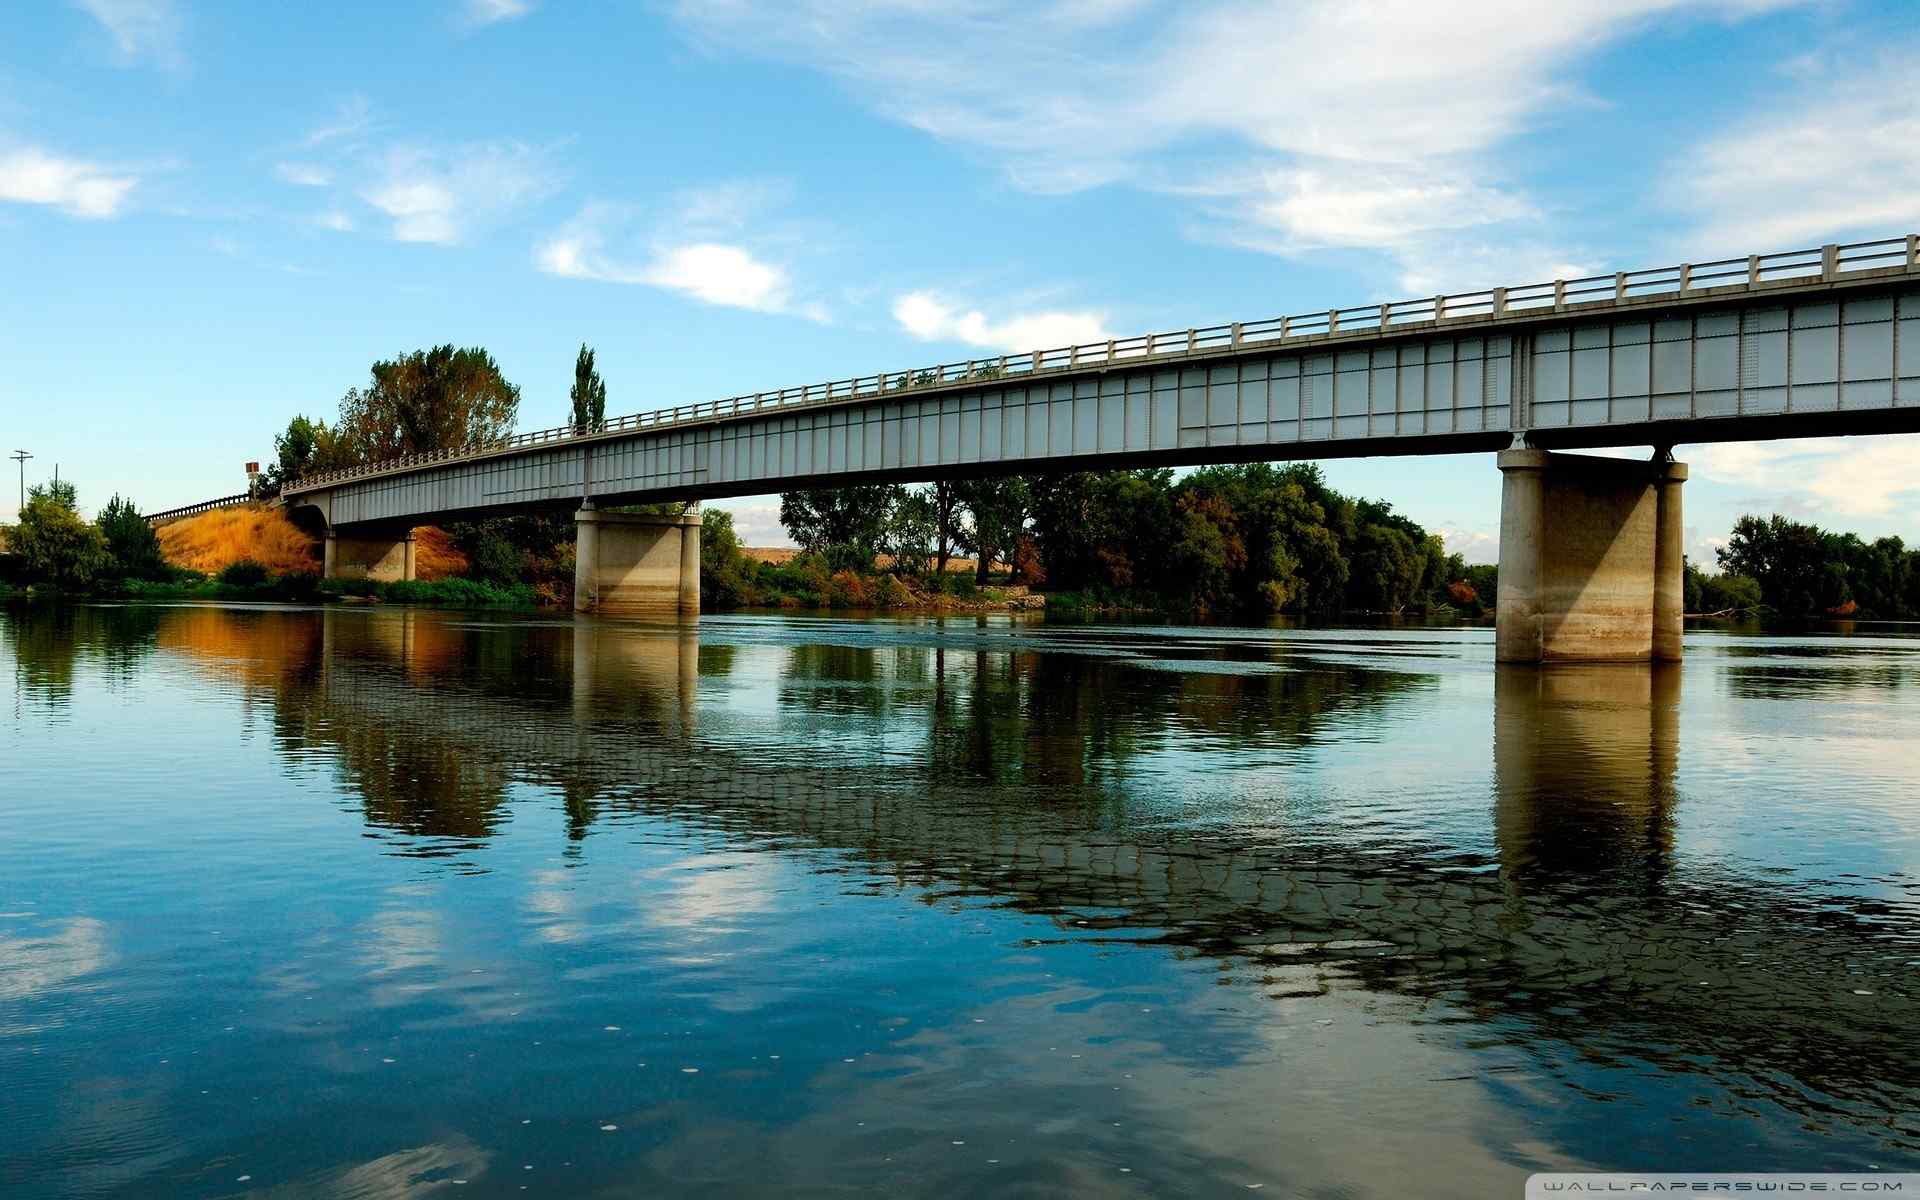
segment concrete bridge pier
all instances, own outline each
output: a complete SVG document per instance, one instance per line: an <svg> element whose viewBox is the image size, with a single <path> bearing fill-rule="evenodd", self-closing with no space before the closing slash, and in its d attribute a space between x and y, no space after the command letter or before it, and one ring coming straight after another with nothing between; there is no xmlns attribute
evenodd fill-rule
<svg viewBox="0 0 1920 1200"><path fill-rule="evenodd" d="M415 541L412 529L384 534L360 533L341 533L329 527L324 536L323 577L328 578L361 578L383 582L411 581L417 578Z"/></svg>
<svg viewBox="0 0 1920 1200"><path fill-rule="evenodd" d="M597 511L589 499L576 513L576 558L574 603L575 611L697 620L700 609L700 551L701 517L697 503L679 515L661 516Z"/></svg>
<svg viewBox="0 0 1920 1200"><path fill-rule="evenodd" d="M1684 610L1682 489L1688 469L1661 453L1652 463L1515 448L1499 454L1503 491L1495 654L1502 663L1680 660Z"/></svg>

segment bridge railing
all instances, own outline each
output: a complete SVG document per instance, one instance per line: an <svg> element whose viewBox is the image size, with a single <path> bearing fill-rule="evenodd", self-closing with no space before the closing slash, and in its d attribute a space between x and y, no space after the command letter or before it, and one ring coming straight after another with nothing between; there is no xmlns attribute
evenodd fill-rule
<svg viewBox="0 0 1920 1200"><path fill-rule="evenodd" d="M257 498L251 493L242 493L201 502L155 513L145 514L144 518L150 525L157 526L218 509L240 506L255 502Z"/></svg>
<svg viewBox="0 0 1920 1200"><path fill-rule="evenodd" d="M974 380L1017 378L1191 356L1455 320L1485 319L1622 303L1652 296L1759 288L1772 283L1834 278L1859 271L1893 268L1920 272L1920 234L1519 285L1163 332L880 373L611 418L582 429L571 425L524 433L475 446L423 453L306 476L291 491L446 461L726 417L839 402Z"/></svg>

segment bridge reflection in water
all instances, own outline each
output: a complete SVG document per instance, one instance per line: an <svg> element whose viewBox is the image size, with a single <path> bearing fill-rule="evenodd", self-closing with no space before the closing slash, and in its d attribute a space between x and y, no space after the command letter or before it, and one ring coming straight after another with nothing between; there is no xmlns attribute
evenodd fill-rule
<svg viewBox="0 0 1920 1200"><path fill-rule="evenodd" d="M530 786L559 794L575 855L599 825L642 816L735 837L809 845L938 895L974 895L1054 918L1061 937L1110 939L1206 956L1277 997L1355 988L1426 1002L1415 1023L1471 1020L1555 1070L1570 1059L1703 1075L1817 1121L1841 1115L1882 1125L1920 1096L1911 942L1888 930L1894 910L1861 893L1842 898L1675 848L1682 683L1678 665L1493 669L1493 784L1479 836L1422 838L1294 820L1284 773L1255 780L1271 816L1262 823L1184 825L1127 811L1152 778L1138 764L1196 738L1261 748L1269 764L1324 735L1331 721L1384 716L1433 682L1417 659L1391 671L1334 644L1310 669L1208 670L1259 665L1270 643L1223 640L1160 687L1114 687L1121 664L1106 643L1011 627L708 624L704 643L691 628L465 619L406 612L255 613L170 609L130 640L184 656L265 700L284 757L330 761L391 851L484 871L487 840ZM743 721L740 708L766 699L730 677L740 654L780 654L775 719ZM1419 760L1431 748L1383 740L1376 757Z"/></svg>

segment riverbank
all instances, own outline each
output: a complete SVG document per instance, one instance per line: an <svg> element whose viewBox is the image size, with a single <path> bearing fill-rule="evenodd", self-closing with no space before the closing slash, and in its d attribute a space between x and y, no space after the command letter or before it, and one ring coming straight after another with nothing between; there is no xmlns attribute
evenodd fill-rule
<svg viewBox="0 0 1920 1200"><path fill-rule="evenodd" d="M44 586L12 587L0 583L0 600L67 599L121 601L166 601L197 600L307 604L332 602L351 603L393 603L450 608L521 608L532 610L541 607L533 589L526 584L498 585L463 578L385 583L366 580L326 580L302 572L255 580L234 580L221 577L164 581L131 580L75 592Z"/></svg>

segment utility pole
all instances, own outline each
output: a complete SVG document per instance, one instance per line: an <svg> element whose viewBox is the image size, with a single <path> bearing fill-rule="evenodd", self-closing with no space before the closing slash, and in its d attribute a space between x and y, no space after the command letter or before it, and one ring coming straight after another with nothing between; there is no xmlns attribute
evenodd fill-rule
<svg viewBox="0 0 1920 1200"><path fill-rule="evenodd" d="M20 509L24 511L25 495L24 473L26 462L35 456L22 449L17 449L10 457L19 463L20 473Z"/></svg>

